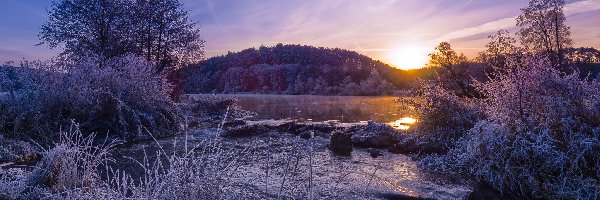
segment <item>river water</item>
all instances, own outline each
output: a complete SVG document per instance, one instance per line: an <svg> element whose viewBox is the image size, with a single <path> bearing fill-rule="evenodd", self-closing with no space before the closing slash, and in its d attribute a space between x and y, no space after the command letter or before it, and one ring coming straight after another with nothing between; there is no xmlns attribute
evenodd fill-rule
<svg viewBox="0 0 600 200"><path fill-rule="evenodd" d="M380 123L386 123L396 128L405 130L418 121L418 117L405 106L397 101L400 97L390 96L325 96L303 95L270 95L248 94L232 94L208 95L203 94L191 96L200 97L215 96L237 98L237 104L241 109L256 112L257 115L248 119L253 121L270 120L292 120L300 122L315 122L365 124L370 120Z"/></svg>
<svg viewBox="0 0 600 200"><path fill-rule="evenodd" d="M283 191L289 198L307 198L310 193L306 191L308 180L312 180L312 191L317 199L410 199L414 197L429 199L464 199L472 191L470 180L432 173L420 168L412 158L406 155L394 154L382 150L383 156L376 158L370 157L368 149L355 149L350 156L341 156L333 154L327 149L328 138L317 137L308 141L293 135L268 134L249 138L223 138L219 140L228 143L234 143L239 146L261 146L258 154L247 162L239 169L243 175L238 177L238 181L256 188L266 188L269 197L273 197L282 192L278 186L286 178L291 187ZM362 124L370 120L381 123L386 123L394 126L398 129L407 130L419 120L417 116L396 100L400 97L385 96L381 97L331 96L254 95L216 95L220 97L233 97L237 99L237 104L241 109L256 112L257 115L248 119L257 122L267 122L275 120L296 121L309 123ZM289 163L291 152L304 152L294 158L304 168L303 173L292 178L285 168ZM204 140L216 137L218 130L205 129L188 136L188 140ZM307 165L314 175L309 179ZM214 95L192 95L196 97L210 96Z"/></svg>

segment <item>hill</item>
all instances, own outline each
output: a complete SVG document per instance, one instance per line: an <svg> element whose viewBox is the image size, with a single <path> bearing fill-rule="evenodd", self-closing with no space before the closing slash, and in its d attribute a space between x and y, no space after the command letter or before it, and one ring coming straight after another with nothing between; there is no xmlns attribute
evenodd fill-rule
<svg viewBox="0 0 600 200"><path fill-rule="evenodd" d="M179 71L182 78L182 88L184 93L251 93L274 94L291 94L298 95L302 94L325 95L388 95L399 89L408 89L411 82L415 81L416 77L410 72L393 68L388 65L352 51L336 48L326 48L301 45L287 45L280 44L270 47L250 48L239 52L210 58L197 64L183 68Z"/></svg>

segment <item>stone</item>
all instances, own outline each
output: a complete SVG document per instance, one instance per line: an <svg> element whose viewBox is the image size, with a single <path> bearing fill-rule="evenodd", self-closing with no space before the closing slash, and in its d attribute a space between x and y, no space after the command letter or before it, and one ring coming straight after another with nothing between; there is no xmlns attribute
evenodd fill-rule
<svg viewBox="0 0 600 200"><path fill-rule="evenodd" d="M372 148L385 149L395 144L399 141L399 133L395 131L392 127L383 124L379 124L369 121L368 125L364 126L353 134L352 139L353 145L366 148Z"/></svg>
<svg viewBox="0 0 600 200"><path fill-rule="evenodd" d="M231 127L223 130L225 131L221 134L221 136L226 137L247 137L260 135L266 133L268 130L264 127L260 125L243 125L241 126Z"/></svg>
<svg viewBox="0 0 600 200"><path fill-rule="evenodd" d="M373 149L371 148L367 150L372 158L376 158L380 156L383 156L383 153L379 150L377 149Z"/></svg>
<svg viewBox="0 0 600 200"><path fill-rule="evenodd" d="M300 134L300 138L305 139L309 139L314 137L315 135L315 131L310 130L312 131L307 131L303 132Z"/></svg>
<svg viewBox="0 0 600 200"><path fill-rule="evenodd" d="M330 150L339 155L349 155L352 151L353 145L352 140L352 136L351 134L336 130L331 133L329 147Z"/></svg>

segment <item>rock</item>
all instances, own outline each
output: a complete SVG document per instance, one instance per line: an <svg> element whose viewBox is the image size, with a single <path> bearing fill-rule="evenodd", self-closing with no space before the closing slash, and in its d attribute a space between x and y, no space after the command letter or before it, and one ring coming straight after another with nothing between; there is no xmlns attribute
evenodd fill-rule
<svg viewBox="0 0 600 200"><path fill-rule="evenodd" d="M330 137L329 149L335 153L341 155L350 155L350 154L352 150L352 135L341 131L333 131Z"/></svg>
<svg viewBox="0 0 600 200"><path fill-rule="evenodd" d="M328 133L333 131L337 128L336 127L331 125L325 124L316 124L312 125L309 125L310 129L315 130L319 132L324 132Z"/></svg>
<svg viewBox="0 0 600 200"><path fill-rule="evenodd" d="M247 124L246 121L242 120L231 120L233 121L228 121L223 124L224 127L231 127L238 126L242 126Z"/></svg>
<svg viewBox="0 0 600 200"><path fill-rule="evenodd" d="M295 134L300 134L305 131L307 130L307 125L294 122L290 122L277 126L276 128L278 131L290 133Z"/></svg>
<svg viewBox="0 0 600 200"><path fill-rule="evenodd" d="M195 128L199 126L200 124L201 123L197 120L193 120L188 123L188 128Z"/></svg>
<svg viewBox="0 0 600 200"><path fill-rule="evenodd" d="M231 127L224 130L224 131L221 135L221 136L226 137L247 137L260 135L269 131L264 126L258 125L243 125L241 126Z"/></svg>
<svg viewBox="0 0 600 200"><path fill-rule="evenodd" d="M40 154L40 152L33 146L27 142L10 139L4 138L0 136L0 163L9 162L23 162L33 160L37 160Z"/></svg>
<svg viewBox="0 0 600 200"><path fill-rule="evenodd" d="M383 156L383 154L380 150L376 149L373 149L371 148L366 151L369 152L371 157L374 158L376 158L380 156Z"/></svg>
<svg viewBox="0 0 600 200"><path fill-rule="evenodd" d="M413 140L402 141L391 146L389 149L390 152L400 154L440 154L445 153L449 150L446 147L432 143L428 142L417 142L416 140L412 139Z"/></svg>
<svg viewBox="0 0 600 200"><path fill-rule="evenodd" d="M502 193L494 188L488 184L484 182L480 182L467 197L468 200L507 200L528 199L524 197L522 197L514 196L507 193Z"/></svg>
<svg viewBox="0 0 600 200"><path fill-rule="evenodd" d="M306 131L300 134L300 137L303 139L309 139L314 137L315 135L315 131L311 131L313 130L310 131Z"/></svg>
<svg viewBox="0 0 600 200"><path fill-rule="evenodd" d="M385 149L393 145L399 141L399 134L391 127L386 125L380 124L375 123L370 120L368 124L353 134L352 139L353 144L360 147Z"/></svg>

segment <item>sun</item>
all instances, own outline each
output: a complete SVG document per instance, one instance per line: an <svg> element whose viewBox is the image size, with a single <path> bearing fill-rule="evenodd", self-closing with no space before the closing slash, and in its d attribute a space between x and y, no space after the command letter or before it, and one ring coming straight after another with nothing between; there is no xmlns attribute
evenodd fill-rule
<svg viewBox="0 0 600 200"><path fill-rule="evenodd" d="M416 45L403 45L389 51L385 59L393 66L399 69L407 70L414 69L418 69L424 67L429 61L429 57L428 55L431 49L427 47Z"/></svg>

